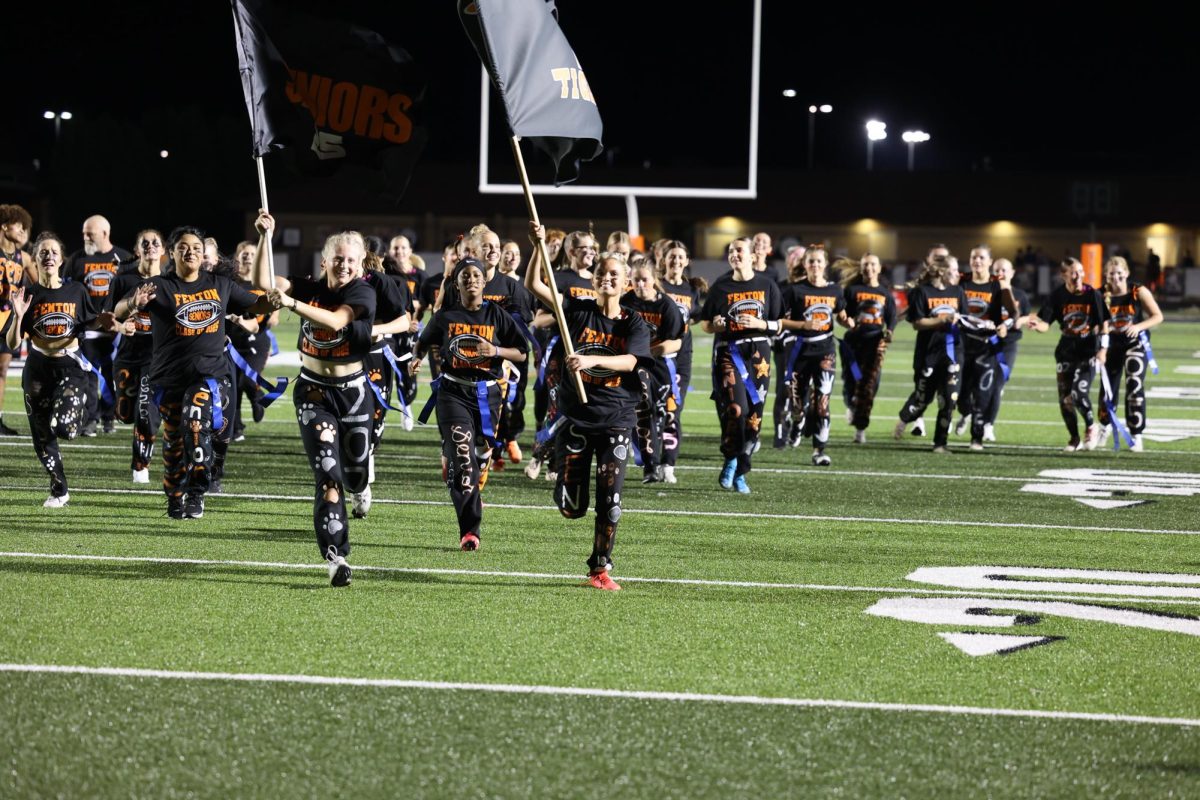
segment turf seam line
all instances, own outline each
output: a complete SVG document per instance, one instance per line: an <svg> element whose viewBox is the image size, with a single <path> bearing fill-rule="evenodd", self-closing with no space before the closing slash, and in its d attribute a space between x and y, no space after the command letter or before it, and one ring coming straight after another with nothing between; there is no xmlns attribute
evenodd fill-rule
<svg viewBox="0 0 1200 800"><path fill-rule="evenodd" d="M1200 727L1200 719L1120 714L1116 713L997 708L976 706L924 704L720 694L629 690L538 685L499 684L287 674L180 671L132 668L0 663L0 672L35 674L59 674L147 679L299 684L305 685L477 692L679 702L698 702L718 704L840 709L1000 717L1011 717L1193 727Z"/></svg>
<svg viewBox="0 0 1200 800"><path fill-rule="evenodd" d="M886 518L791 514L776 514L756 512L753 518L798 521L839 522L861 522L866 523L1019 529L1056 530L1087 532L1198 536L1200 530L1172 529L1123 528L1093 526L1061 525L1042 523L972 521L960 520L928 520L908 518ZM745 512L733 512L623 507L623 513L728 518L746 518ZM256 500L273 500L312 503L312 496L301 496L223 492L216 497ZM162 496L161 490L142 489L71 488L74 493L155 495ZM375 504L394 505L452 506L451 501L393 499L376 497L371 501ZM485 508L497 509L542 511L558 513L558 508L551 506L484 502ZM45 487L11 485L4 489L36 491Z"/></svg>
<svg viewBox="0 0 1200 800"><path fill-rule="evenodd" d="M1032 590L1014 590L1010 592L964 589L929 589L917 587L883 587L748 581L725 581L713 579L642 577L621 574L616 576L625 582L727 588L753 588L857 593L980 597L997 600L1054 600L1117 603L1144 603L1178 605L1198 605L1200 600L1149 596L1120 597L1111 595L1089 596L1056 593L1042 594ZM310 571L326 570L326 564L237 560L175 558L169 557L44 553L14 551L0 553L0 558L69 561L86 561L196 566L220 566ZM356 563L352 565L356 571L371 572L572 581L579 582L581 575L493 570L474 570L450 568L376 566Z"/></svg>

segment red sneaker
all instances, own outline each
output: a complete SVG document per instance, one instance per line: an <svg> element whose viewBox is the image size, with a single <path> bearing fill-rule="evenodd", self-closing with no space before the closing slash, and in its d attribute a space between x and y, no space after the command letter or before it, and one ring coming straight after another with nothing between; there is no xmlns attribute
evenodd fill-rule
<svg viewBox="0 0 1200 800"><path fill-rule="evenodd" d="M621 588L610 576L606 569L590 574L588 580L588 584L595 588L608 591L619 591Z"/></svg>
<svg viewBox="0 0 1200 800"><path fill-rule="evenodd" d="M506 449L510 462L514 464L521 463L523 455L518 443L515 439L507 443Z"/></svg>
<svg viewBox="0 0 1200 800"><path fill-rule="evenodd" d="M479 537L472 533L466 533L460 539L460 549L463 551L475 551L479 549L480 543Z"/></svg>
<svg viewBox="0 0 1200 800"><path fill-rule="evenodd" d="M497 472L503 471L505 468L505 463L502 457L498 456L493 456L490 465L490 471Z"/></svg>

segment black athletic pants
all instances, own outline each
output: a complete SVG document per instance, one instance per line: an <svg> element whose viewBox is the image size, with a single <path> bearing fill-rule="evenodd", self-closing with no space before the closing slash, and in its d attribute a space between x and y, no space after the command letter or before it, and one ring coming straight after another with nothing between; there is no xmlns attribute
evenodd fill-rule
<svg viewBox="0 0 1200 800"><path fill-rule="evenodd" d="M64 467L58 445L58 438L70 440L76 437L82 429L90 390L89 377L94 378L69 356L48 357L30 347L22 376L25 405L36 455L50 477L50 493L57 498L68 493Z"/></svg>
<svg viewBox="0 0 1200 800"><path fill-rule="evenodd" d="M631 440L629 427L585 429L568 420L555 436L556 460L560 467L554 491L555 501L562 515L569 519L583 518L587 513L590 501L589 490L593 457L595 461L596 512L592 553L586 562L591 573L611 569L613 548L621 515L621 495Z"/></svg>
<svg viewBox="0 0 1200 800"><path fill-rule="evenodd" d="M468 533L481 536L482 504L479 481L490 460L494 443L484 436L479 405L472 386L463 386L446 380L444 375L436 401L439 431L442 439L442 451L447 467L446 483L457 515L460 537ZM494 384L488 388L488 405L490 417L494 425L502 403L500 386Z"/></svg>
<svg viewBox="0 0 1200 800"><path fill-rule="evenodd" d="M149 363L126 362L118 359L114 362L113 371L115 380L114 395L115 403L114 408L116 419L125 424L132 424L134 428L131 450L131 469L136 471L147 469L153 457L154 445L161 420L157 405L153 401L153 392L149 380Z"/></svg>

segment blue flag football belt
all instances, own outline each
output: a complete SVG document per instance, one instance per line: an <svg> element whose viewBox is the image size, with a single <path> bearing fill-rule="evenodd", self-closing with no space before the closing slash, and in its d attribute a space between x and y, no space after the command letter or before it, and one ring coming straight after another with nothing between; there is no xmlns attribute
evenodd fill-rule
<svg viewBox="0 0 1200 800"><path fill-rule="evenodd" d="M92 364L80 350L65 350L66 355L71 358L83 369L95 375L98 380L99 393L106 404L113 404L114 400L112 392L100 369Z"/></svg>
<svg viewBox="0 0 1200 800"><path fill-rule="evenodd" d="M952 364L957 364L956 352L958 325L952 324L945 334L945 343L946 353L948 358Z"/></svg>
<svg viewBox="0 0 1200 800"><path fill-rule="evenodd" d="M1153 374L1157 375L1159 372L1159 368L1154 356L1151 346L1148 334L1144 331L1140 331L1138 335L1139 341L1145 352L1147 362Z"/></svg>
<svg viewBox="0 0 1200 800"><path fill-rule="evenodd" d="M224 427L224 416L221 404L221 397L217 380L210 377L203 380L210 393L212 409L212 426L214 431ZM151 403L160 408L165 391L163 387L155 385Z"/></svg>
<svg viewBox="0 0 1200 800"><path fill-rule="evenodd" d="M535 388L539 388L545 383L545 373L550 355L558 341L559 335L555 334L549 341L545 349L542 353L539 363L536 381L535 382Z"/></svg>
<svg viewBox="0 0 1200 800"><path fill-rule="evenodd" d="M1101 378L1103 398L1104 405L1114 429L1113 444L1113 451L1119 451L1121 437L1125 439L1128 446L1132 447L1134 443L1132 436L1118 418L1116 413L1112 390L1105 365L1098 364Z"/></svg>
<svg viewBox="0 0 1200 800"><path fill-rule="evenodd" d="M678 408L682 405L681 392L678 382L678 375L676 361L676 354L665 356L665 360L669 376L671 390L672 396Z"/></svg>
<svg viewBox="0 0 1200 800"><path fill-rule="evenodd" d="M264 390L264 396L260 401L260 405L264 408L269 406L284 393L290 380L286 377L277 378L273 385L268 379L261 376L237 351L231 343L227 343L225 350L233 362L244 375Z"/></svg>
<svg viewBox="0 0 1200 800"><path fill-rule="evenodd" d="M535 433L535 442L539 445L544 445L554 436L567 418L556 411L547 421L547 425Z"/></svg>
<svg viewBox="0 0 1200 800"><path fill-rule="evenodd" d="M739 346L742 341L753 341L753 338L725 343L735 370L745 388L751 405L758 405L762 400L755 383L751 380ZM756 337L764 341L766 337Z"/></svg>
<svg viewBox="0 0 1200 800"><path fill-rule="evenodd" d="M1010 375L1011 369L1007 363L1003 351L1003 345L997 335L993 334L987 341L991 347L1002 372L1004 381L1008 382Z"/></svg>
<svg viewBox="0 0 1200 800"><path fill-rule="evenodd" d="M790 351L785 370L784 381L789 383L794 370L795 364L801 354L806 343L814 343L823 341L833 336L832 332L829 332L810 337L805 337L801 335L797 335ZM861 373L855 377L861 380Z"/></svg>
<svg viewBox="0 0 1200 800"><path fill-rule="evenodd" d="M418 418L420 423L426 424L433 411L443 380L466 387L472 387L474 392L480 416L480 434L494 447L500 447L504 444L498 440L494 428L489 398L490 388L498 384L498 380L472 381L462 379L444 372L430 383L431 393ZM515 394L511 386L506 396L511 397Z"/></svg>
<svg viewBox="0 0 1200 800"><path fill-rule="evenodd" d="M391 368L396 386L396 395L400 404L400 408L395 408L386 402L378 386L370 382L377 399L380 404L390 410L397 411L407 416L412 416L404 396L403 379L399 362L412 360L412 352L407 353L399 358L396 357L390 345L385 342L382 351L384 358Z"/></svg>
<svg viewBox="0 0 1200 800"><path fill-rule="evenodd" d="M863 376L861 369L856 359L853 348L850 343L842 339L837 339L838 345L840 353L850 372L854 380L858 382L862 380Z"/></svg>

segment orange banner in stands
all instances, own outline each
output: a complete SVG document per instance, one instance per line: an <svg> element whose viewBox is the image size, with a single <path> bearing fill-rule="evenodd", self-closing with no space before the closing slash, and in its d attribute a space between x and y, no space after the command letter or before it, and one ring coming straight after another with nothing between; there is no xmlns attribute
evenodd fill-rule
<svg viewBox="0 0 1200 800"><path fill-rule="evenodd" d="M1081 245L1081 261L1085 270L1085 282L1092 287L1099 288L1103 285L1103 250L1102 245L1094 243L1089 243Z"/></svg>
<svg viewBox="0 0 1200 800"><path fill-rule="evenodd" d="M645 238L642 234L635 236L631 236L632 247L644 253L646 245Z"/></svg>

